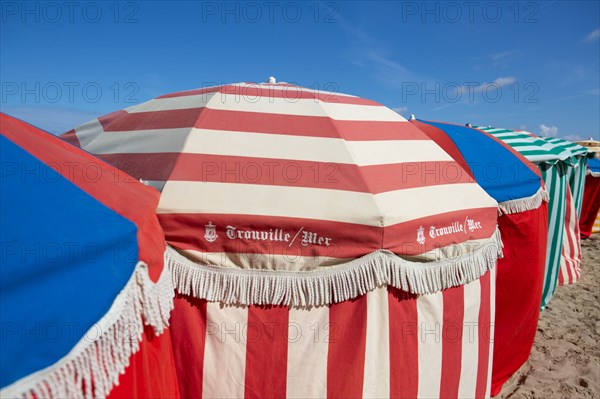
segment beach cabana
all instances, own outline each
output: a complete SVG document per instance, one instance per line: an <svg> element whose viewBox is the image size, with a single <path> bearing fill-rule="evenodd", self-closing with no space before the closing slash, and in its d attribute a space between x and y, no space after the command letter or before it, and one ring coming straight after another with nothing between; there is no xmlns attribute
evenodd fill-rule
<svg viewBox="0 0 600 399"><path fill-rule="evenodd" d="M511 147L487 133L472 128L445 123L413 120L410 121L437 143L469 172L483 189L499 203L499 215L498 224L503 240L504 257L498 261L496 289L496 305L491 395L495 397L501 390L503 384L528 360L537 330L538 320L545 270L547 232L547 193L544 188L539 169Z"/></svg>
<svg viewBox="0 0 600 399"><path fill-rule="evenodd" d="M572 268L572 276L577 275L574 264L578 265L577 256L571 254L568 263L563 251L563 241L571 239L578 243L579 238L574 236L573 230L564 228L567 220L570 227L572 222L566 217L567 211L568 192L570 192L569 177L575 175L572 170L579 165L578 159L585 155L575 155L565 146L555 144L549 141L524 131L516 131L485 126L478 126L476 128L492 135L509 145L539 167L549 195L548 212L548 235L546 261L546 271L541 304L542 310L546 307L554 293L559 281L560 270L569 264ZM571 205L569 214L573 215L574 206ZM575 203L570 201L570 205Z"/></svg>
<svg viewBox="0 0 600 399"><path fill-rule="evenodd" d="M80 146L162 190L157 212L170 247L170 262L178 295L170 324L182 396L227 397L488 397L495 298L495 265L500 252L496 202L446 152L397 113L373 101L347 95L312 90L272 80L264 84L241 83L168 94L139 105L94 120L65 134L65 139Z"/></svg>
<svg viewBox="0 0 600 399"><path fill-rule="evenodd" d="M178 395L173 356L167 327L169 314L173 306L173 288L169 274L164 266L165 239L154 212L159 194L102 161L46 132L4 114L0 114L0 149L2 160L2 175L0 195L2 254L0 304L3 331L0 355L0 396L4 398L103 398L110 394L122 397L174 397Z"/></svg>
<svg viewBox="0 0 600 399"><path fill-rule="evenodd" d="M600 232L600 158L596 157L588 160L588 167L582 204L582 210L580 220L580 232L582 238L589 238L591 234Z"/></svg>
<svg viewBox="0 0 600 399"><path fill-rule="evenodd" d="M584 147L572 142L558 138L542 138L569 153L570 153L569 164L571 165L567 169L567 177L568 185L566 189L564 231L559 274L558 279L558 285L566 285L576 283L579 279L581 272L581 248L580 239L579 218L581 211L586 174L586 167L588 150Z"/></svg>

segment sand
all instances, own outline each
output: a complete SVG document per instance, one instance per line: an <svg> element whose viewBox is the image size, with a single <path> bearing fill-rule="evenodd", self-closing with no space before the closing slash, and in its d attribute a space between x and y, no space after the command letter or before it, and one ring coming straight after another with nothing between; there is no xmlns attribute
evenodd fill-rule
<svg viewBox="0 0 600 399"><path fill-rule="evenodd" d="M582 241L582 276L579 282L573 285L558 287L556 292L549 305L541 314L535 341L530 358L523 366L504 386L499 398L600 398L600 237L597 233L592 238Z"/></svg>

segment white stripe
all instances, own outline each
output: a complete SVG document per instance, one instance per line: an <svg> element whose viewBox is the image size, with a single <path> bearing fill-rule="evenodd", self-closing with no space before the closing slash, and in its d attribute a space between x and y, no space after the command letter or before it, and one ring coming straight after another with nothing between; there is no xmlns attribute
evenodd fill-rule
<svg viewBox="0 0 600 399"><path fill-rule="evenodd" d="M248 308L228 306L221 308L219 303L208 302L206 311L207 317L207 329L205 346L202 391L202 396L206 398L244 398L245 386L246 344L242 331L247 324L248 316ZM195 365L189 365L192 373Z"/></svg>
<svg viewBox="0 0 600 399"><path fill-rule="evenodd" d="M464 286L464 316L462 346L462 364L460 376L458 395L459 398L475 398L477 379L479 360L479 343L478 339L479 315L481 300L481 291L480 280L477 280Z"/></svg>
<svg viewBox="0 0 600 399"><path fill-rule="evenodd" d="M81 148L87 149L86 147L101 134L103 133L103 128L98 119L95 119L80 126L75 129L76 136L80 144Z"/></svg>
<svg viewBox="0 0 600 399"><path fill-rule="evenodd" d="M264 96L256 96L249 94L245 94L243 89L237 94L218 92L207 93L177 97L157 98L129 109L130 113L199 108L204 107L217 110L250 112L289 115L324 117L329 117L336 120L378 121L388 121L407 122L401 115L382 105L366 105L329 102L324 102L314 99L295 98L293 93L288 97L276 97L269 94L269 89L264 87Z"/></svg>
<svg viewBox="0 0 600 399"><path fill-rule="evenodd" d="M434 142L430 140L387 140L365 141L347 141L340 138L311 137L301 136L226 131L203 129L193 129L184 149L186 153L285 159L348 164L355 164L361 166L408 162L445 161L452 161L451 157L446 153Z"/></svg>
<svg viewBox="0 0 600 399"><path fill-rule="evenodd" d="M190 133L191 128L178 128L176 129L138 130L118 132L105 132L96 136L93 141L85 146L81 145L86 151L97 154L143 153L181 152L186 139Z"/></svg>
<svg viewBox="0 0 600 399"><path fill-rule="evenodd" d="M316 188L204 182L168 181L164 186L157 213L196 213L237 214L317 219L384 227L428 216L465 209L484 207L497 207L496 202L477 185L471 183L421 187L394 191L375 195L367 193Z"/></svg>
<svg viewBox="0 0 600 399"><path fill-rule="evenodd" d="M327 369L328 347L329 317L329 306L322 306L310 309L290 308L289 315L289 324L286 397L291 398L327 398Z"/></svg>
<svg viewBox="0 0 600 399"><path fill-rule="evenodd" d="M367 293L367 319L366 340L363 391L363 398L385 398L390 396L390 358L388 292L386 286Z"/></svg>
<svg viewBox="0 0 600 399"><path fill-rule="evenodd" d="M420 377L418 383L418 398L439 398L441 382L442 358L443 304L443 296L441 292L434 294L422 295L417 298L418 326L419 339L418 346L418 374Z"/></svg>

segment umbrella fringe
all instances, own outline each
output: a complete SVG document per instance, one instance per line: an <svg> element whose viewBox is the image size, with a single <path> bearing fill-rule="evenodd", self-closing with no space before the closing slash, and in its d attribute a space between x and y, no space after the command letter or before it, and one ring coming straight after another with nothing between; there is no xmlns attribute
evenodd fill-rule
<svg viewBox="0 0 600 399"><path fill-rule="evenodd" d="M586 174L587 175L594 177L600 177L600 172L594 172L589 169L587 169Z"/></svg>
<svg viewBox="0 0 600 399"><path fill-rule="evenodd" d="M297 307L323 306L352 299L382 286L389 285L414 294L431 294L444 289L467 284L479 278L495 266L498 258L502 256L502 242L498 228L492 237L474 252L443 260L432 262L417 262L404 259L386 250L379 250L358 259L323 270L293 272L289 271L257 270L249 270L210 266L197 263L187 258L171 247L167 247L167 264L171 271L175 289L181 294L230 305L279 305Z"/></svg>
<svg viewBox="0 0 600 399"><path fill-rule="evenodd" d="M174 289L168 270L164 269L158 281L154 284L149 277L146 263L140 261L136 266L133 275L118 295L106 315L88 330L78 343L58 362L44 369L27 376L0 390L0 397L24 398L105 398L114 386L118 385L119 376L124 373L130 361L130 357L138 351L145 325L153 326L155 335L160 335L169 324L169 316L173 306Z"/></svg>
<svg viewBox="0 0 600 399"><path fill-rule="evenodd" d="M535 193L535 194L529 197L518 199L506 201L502 202L498 204L498 212L500 216L504 214L510 214L519 213L539 208L542 202L549 202L549 195L547 191L542 187Z"/></svg>

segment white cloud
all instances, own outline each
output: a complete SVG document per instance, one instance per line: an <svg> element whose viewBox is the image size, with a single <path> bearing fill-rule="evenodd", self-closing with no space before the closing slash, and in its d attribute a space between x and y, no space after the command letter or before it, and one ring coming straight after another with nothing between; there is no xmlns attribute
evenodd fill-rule
<svg viewBox="0 0 600 399"><path fill-rule="evenodd" d="M600 37L600 28L598 29L596 29L588 34L584 40L585 42L590 43L595 41L599 39Z"/></svg>
<svg viewBox="0 0 600 399"><path fill-rule="evenodd" d="M503 52L495 53L491 55L491 59L494 61L498 61L502 59L507 57L512 54L512 51L507 51Z"/></svg>
<svg viewBox="0 0 600 399"><path fill-rule="evenodd" d="M492 88L498 89L499 88L516 82L517 81L516 77L508 76L506 77L497 77L494 81L481 83L477 82L469 82L468 86L466 85L462 86L457 89L457 93L463 94L471 92L474 93L479 93Z"/></svg>
<svg viewBox="0 0 600 399"><path fill-rule="evenodd" d="M408 111L408 107L395 107L391 109L399 114L407 113Z"/></svg>
<svg viewBox="0 0 600 399"><path fill-rule="evenodd" d="M539 127L540 131L540 135L544 137L556 137L558 134L558 127L554 126L548 126L544 124L540 124Z"/></svg>

